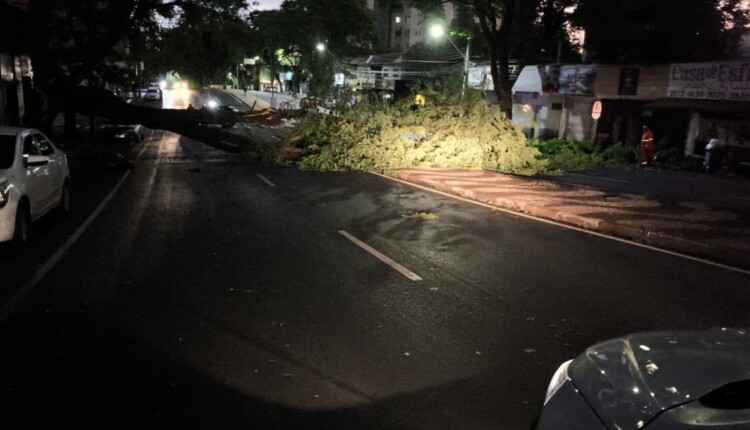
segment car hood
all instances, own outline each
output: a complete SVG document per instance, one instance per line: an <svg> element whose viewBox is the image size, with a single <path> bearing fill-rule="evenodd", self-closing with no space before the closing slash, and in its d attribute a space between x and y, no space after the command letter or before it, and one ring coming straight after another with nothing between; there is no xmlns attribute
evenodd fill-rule
<svg viewBox="0 0 750 430"><path fill-rule="evenodd" d="M641 428L663 411L698 399L712 391L732 382L750 379L750 338L745 330L731 329L716 329L703 331L683 331L636 334L602 343L590 348L572 362L568 370L570 380L608 428L626 430Z"/></svg>

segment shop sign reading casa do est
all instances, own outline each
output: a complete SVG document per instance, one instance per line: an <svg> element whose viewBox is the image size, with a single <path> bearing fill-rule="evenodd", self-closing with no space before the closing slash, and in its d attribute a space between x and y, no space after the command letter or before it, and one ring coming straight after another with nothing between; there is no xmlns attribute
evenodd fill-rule
<svg viewBox="0 0 750 430"><path fill-rule="evenodd" d="M700 99L713 100L750 101L750 61L742 62L695 63L683 64L671 64L668 91L668 96L674 98Z"/></svg>

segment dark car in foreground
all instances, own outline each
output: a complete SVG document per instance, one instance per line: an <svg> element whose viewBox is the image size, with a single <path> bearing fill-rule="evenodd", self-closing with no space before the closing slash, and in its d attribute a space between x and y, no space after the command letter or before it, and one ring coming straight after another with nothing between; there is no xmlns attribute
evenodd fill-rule
<svg viewBox="0 0 750 430"><path fill-rule="evenodd" d="M548 389L545 404L536 426L536 430L633 430L637 429L660 430L697 429L728 430L750 429L750 338L744 329L715 329L703 331L660 332L636 334L608 341L592 347L575 359L565 363L556 372Z"/></svg>

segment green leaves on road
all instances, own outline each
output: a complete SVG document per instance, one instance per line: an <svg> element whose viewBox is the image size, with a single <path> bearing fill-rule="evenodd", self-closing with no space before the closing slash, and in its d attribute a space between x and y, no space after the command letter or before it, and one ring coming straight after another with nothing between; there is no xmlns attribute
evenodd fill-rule
<svg viewBox="0 0 750 430"><path fill-rule="evenodd" d="M304 119L299 128L302 139L296 144L304 150L300 165L303 169L322 170L359 170L387 173L399 168L426 168L431 167L484 169L513 174L532 175L546 170L547 162L540 159L538 150L529 145L523 134L504 116L499 107L487 104L484 100L476 99L462 103L454 99L432 97L426 107L412 107L408 100L395 104L363 103L330 116L313 114Z"/></svg>

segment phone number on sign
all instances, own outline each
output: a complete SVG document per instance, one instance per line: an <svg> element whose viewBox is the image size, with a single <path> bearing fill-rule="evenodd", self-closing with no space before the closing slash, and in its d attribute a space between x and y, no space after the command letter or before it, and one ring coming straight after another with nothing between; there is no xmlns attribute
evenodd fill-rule
<svg viewBox="0 0 750 430"><path fill-rule="evenodd" d="M750 91L732 91L728 92L722 91L710 91L678 90L672 90L668 93L670 97L681 98L706 99L719 100L750 100Z"/></svg>

